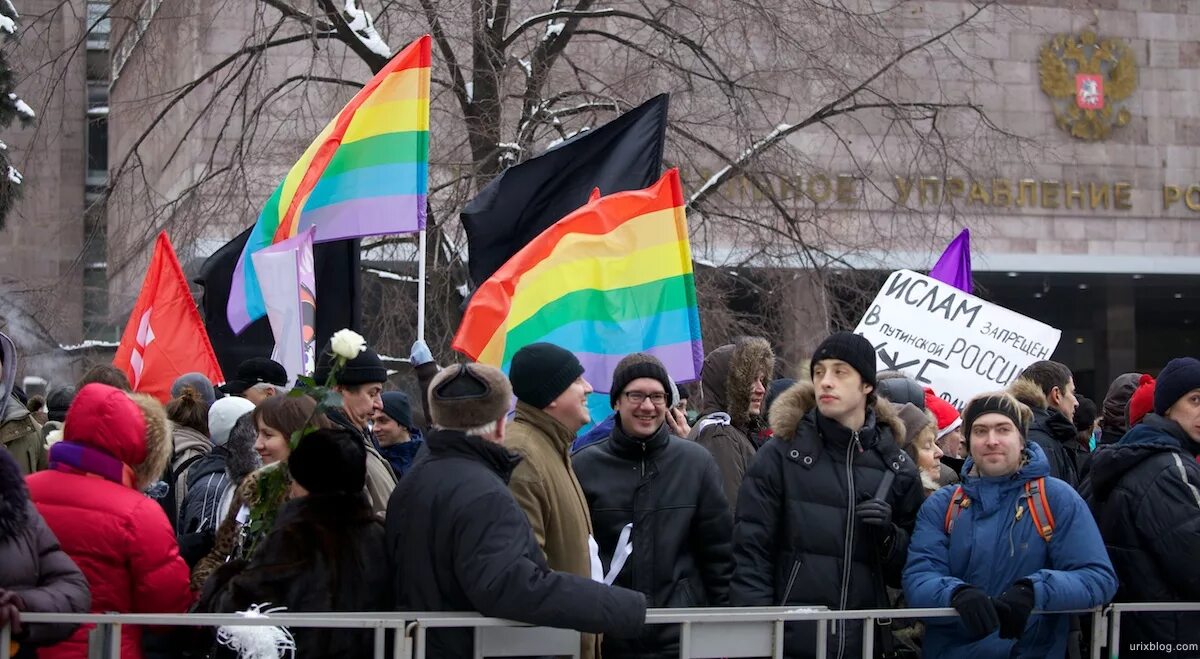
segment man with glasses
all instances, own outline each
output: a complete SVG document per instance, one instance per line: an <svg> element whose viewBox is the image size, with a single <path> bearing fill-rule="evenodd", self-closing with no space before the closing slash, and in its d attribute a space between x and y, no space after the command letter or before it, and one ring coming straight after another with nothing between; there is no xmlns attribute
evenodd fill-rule
<svg viewBox="0 0 1200 659"><path fill-rule="evenodd" d="M717 464L706 448L673 435L666 421L668 409L674 402L667 370L658 359L638 352L623 359L614 370L609 398L617 417L609 437L577 451L571 461L586 496L599 557L593 559L593 578L645 593L650 607L727 606L732 563L731 547L732 521ZM650 626L640 639L605 638L603 648L604 658L677 656L679 635L675 625Z"/></svg>

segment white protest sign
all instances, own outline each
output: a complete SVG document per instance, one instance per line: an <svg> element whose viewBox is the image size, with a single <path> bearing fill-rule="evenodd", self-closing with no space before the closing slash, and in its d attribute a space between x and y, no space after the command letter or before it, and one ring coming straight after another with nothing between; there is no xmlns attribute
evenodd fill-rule
<svg viewBox="0 0 1200 659"><path fill-rule="evenodd" d="M876 349L879 370L899 370L928 386L961 410L970 398L981 393L1003 389L1027 366L1036 361L1049 359L1061 337L1062 331L966 293L947 284L909 270L899 270L890 275L855 331L869 340Z"/></svg>

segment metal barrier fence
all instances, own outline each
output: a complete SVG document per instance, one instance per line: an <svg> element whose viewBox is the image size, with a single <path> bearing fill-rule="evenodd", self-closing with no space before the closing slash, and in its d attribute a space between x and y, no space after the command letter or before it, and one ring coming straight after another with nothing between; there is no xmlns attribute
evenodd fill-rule
<svg viewBox="0 0 1200 659"><path fill-rule="evenodd" d="M539 627L468 613L399 612L395 613L281 613L249 618L235 614L21 614L22 623L96 624L89 634L89 659L119 659L122 626L143 625L162 627L281 626L292 628L374 629L374 659L386 659L387 635L393 638L392 659L425 659L428 629L456 628L473 630L476 658L546 655L579 657L580 633L568 630ZM680 633L679 657L686 659L765 657L783 658L784 623L806 621L817 624L816 656L825 657L829 622L841 620L863 620L862 657L873 657L875 620L950 617L958 615L953 608L831 611L823 608L756 607L748 608L652 609L647 614L647 625L679 625ZM1200 611L1200 603L1143 603L1123 604L1065 613L1092 614L1090 658L1100 659L1103 647L1110 648L1109 657L1118 657L1122 613ZM0 658L9 659L10 629L0 627Z"/></svg>

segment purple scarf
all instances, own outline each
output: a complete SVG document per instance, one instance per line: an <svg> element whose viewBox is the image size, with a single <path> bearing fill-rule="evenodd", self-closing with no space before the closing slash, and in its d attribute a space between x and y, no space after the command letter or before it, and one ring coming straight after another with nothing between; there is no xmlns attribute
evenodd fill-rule
<svg viewBox="0 0 1200 659"><path fill-rule="evenodd" d="M132 468L103 450L76 442L66 440L54 443L49 452L49 467L54 470L98 477L135 489L135 480Z"/></svg>

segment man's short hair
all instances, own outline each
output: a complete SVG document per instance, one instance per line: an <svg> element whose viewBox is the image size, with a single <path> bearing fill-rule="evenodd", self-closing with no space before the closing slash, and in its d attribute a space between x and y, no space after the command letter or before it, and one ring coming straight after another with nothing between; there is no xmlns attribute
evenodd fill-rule
<svg viewBox="0 0 1200 659"><path fill-rule="evenodd" d="M100 364L89 369L76 385L77 391L91 383L100 383L129 392L133 389L127 376L124 372L110 364Z"/></svg>
<svg viewBox="0 0 1200 659"><path fill-rule="evenodd" d="M277 394L282 394L288 392L289 388L284 385L280 385L267 382L260 382L252 385L245 390L242 395L247 391L253 390L265 394L269 390L275 390Z"/></svg>
<svg viewBox="0 0 1200 659"><path fill-rule="evenodd" d="M1036 383L1047 397L1056 386L1064 393L1072 378L1072 373L1066 365L1055 361L1043 360L1029 365L1020 375L1018 379L1023 379Z"/></svg>

